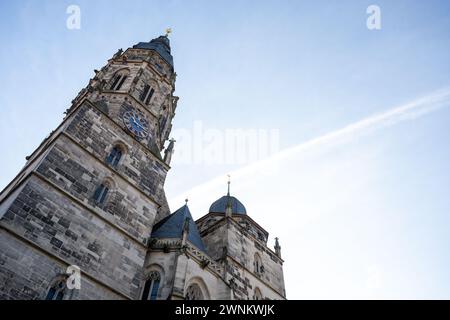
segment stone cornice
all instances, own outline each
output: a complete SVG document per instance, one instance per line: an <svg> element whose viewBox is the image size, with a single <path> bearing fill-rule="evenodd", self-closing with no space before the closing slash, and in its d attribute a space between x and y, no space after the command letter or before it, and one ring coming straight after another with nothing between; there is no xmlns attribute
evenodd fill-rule
<svg viewBox="0 0 450 320"><path fill-rule="evenodd" d="M206 254L199 250L192 244L188 240L184 247L182 244L182 240L169 238L165 239L154 239L154 238L149 241L149 245L150 251L177 252L182 252L188 255L195 260L199 264L202 269L206 269L221 278L224 270L222 266Z"/></svg>

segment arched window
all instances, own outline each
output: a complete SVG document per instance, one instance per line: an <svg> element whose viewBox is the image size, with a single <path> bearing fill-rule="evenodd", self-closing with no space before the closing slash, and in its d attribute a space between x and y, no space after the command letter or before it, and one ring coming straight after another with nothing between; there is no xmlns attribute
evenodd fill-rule
<svg viewBox="0 0 450 320"><path fill-rule="evenodd" d="M94 200L95 200L97 204L103 204L105 200L110 188L110 184L106 182L100 184L96 190L94 194Z"/></svg>
<svg viewBox="0 0 450 320"><path fill-rule="evenodd" d="M204 300L204 297L202 292L198 284L194 283L189 286L186 291L185 300Z"/></svg>
<svg viewBox="0 0 450 320"><path fill-rule="evenodd" d="M161 279L160 274L156 271L152 271L149 276L145 284L143 293L142 298L142 300L157 300L158 292L160 284Z"/></svg>
<svg viewBox="0 0 450 320"><path fill-rule="evenodd" d="M260 255L257 253L255 253L254 258L254 269L255 273L260 274L262 274L264 271L264 269Z"/></svg>
<svg viewBox="0 0 450 320"><path fill-rule="evenodd" d="M47 295L45 299L48 300L63 300L64 297L66 292L66 277L59 277L53 284L49 289Z"/></svg>
<svg viewBox="0 0 450 320"><path fill-rule="evenodd" d="M116 168L119 162L122 157L123 153L122 148L118 146L115 146L111 151L106 160L106 162Z"/></svg>
<svg viewBox="0 0 450 320"><path fill-rule="evenodd" d="M149 104L154 93L154 89L149 86L151 85L146 84L145 83L144 88L140 95L140 100L146 104L147 105Z"/></svg>
<svg viewBox="0 0 450 320"><path fill-rule="evenodd" d="M254 300L262 300L263 298L261 292L259 288L255 288L254 293Z"/></svg>
<svg viewBox="0 0 450 320"><path fill-rule="evenodd" d="M129 71L125 69L116 72L116 73L112 79L112 80L110 88L112 90L120 90L123 84L127 78L129 73Z"/></svg>

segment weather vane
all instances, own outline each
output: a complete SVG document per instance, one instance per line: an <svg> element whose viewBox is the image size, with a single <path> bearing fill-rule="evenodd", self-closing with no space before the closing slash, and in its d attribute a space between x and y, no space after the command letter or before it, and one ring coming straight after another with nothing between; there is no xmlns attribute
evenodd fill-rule
<svg viewBox="0 0 450 320"><path fill-rule="evenodd" d="M166 32L165 36L168 37L170 33L171 34L172 33L172 29L170 28L168 28L165 30Z"/></svg>

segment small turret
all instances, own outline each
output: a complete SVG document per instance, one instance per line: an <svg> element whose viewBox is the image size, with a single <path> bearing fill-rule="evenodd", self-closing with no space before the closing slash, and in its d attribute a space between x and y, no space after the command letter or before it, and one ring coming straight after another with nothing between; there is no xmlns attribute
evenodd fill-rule
<svg viewBox="0 0 450 320"><path fill-rule="evenodd" d="M274 247L276 255L280 258L281 258L281 248L279 244L279 239L277 236L275 239L275 245Z"/></svg>
<svg viewBox="0 0 450 320"><path fill-rule="evenodd" d="M165 151L164 154L164 162L168 165L170 165L171 160L174 150L174 143L177 141L173 139L171 139L168 146Z"/></svg>

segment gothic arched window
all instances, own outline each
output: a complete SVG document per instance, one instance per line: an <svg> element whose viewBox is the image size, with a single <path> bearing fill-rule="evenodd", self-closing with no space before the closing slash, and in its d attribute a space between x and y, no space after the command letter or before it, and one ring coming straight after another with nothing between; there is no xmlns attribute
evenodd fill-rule
<svg viewBox="0 0 450 320"><path fill-rule="evenodd" d="M146 282L145 283L143 294L142 296L142 300L157 300L158 292L161 280L160 274L156 271L152 271L149 276Z"/></svg>
<svg viewBox="0 0 450 320"><path fill-rule="evenodd" d="M110 187L109 183L105 182L98 186L94 194L94 200L95 200L97 204L103 204L107 195L109 191Z"/></svg>
<svg viewBox="0 0 450 320"><path fill-rule="evenodd" d="M262 274L264 271L264 269L260 255L257 253L255 253L254 258L254 269L255 273L260 274Z"/></svg>
<svg viewBox="0 0 450 320"><path fill-rule="evenodd" d="M144 88L140 95L140 100L146 104L147 105L149 104L154 93L154 89L149 86L151 85L145 84Z"/></svg>
<svg viewBox="0 0 450 320"><path fill-rule="evenodd" d="M46 297L45 300L63 300L64 297L66 292L66 279L65 277L61 277L56 281L54 283L49 289Z"/></svg>
<svg viewBox="0 0 450 320"><path fill-rule="evenodd" d="M254 293L254 300L262 300L263 298L261 292L259 288L255 288Z"/></svg>
<svg viewBox="0 0 450 320"><path fill-rule="evenodd" d="M125 69L124 69L117 72L116 73L112 79L111 85L110 88L112 90L120 90L120 89L127 78L129 73L129 71Z"/></svg>
<svg viewBox="0 0 450 320"><path fill-rule="evenodd" d="M119 162L122 157L123 153L122 148L118 146L115 146L111 151L106 160L106 162L116 168Z"/></svg>
<svg viewBox="0 0 450 320"><path fill-rule="evenodd" d="M199 285L194 283L189 286L186 291L185 300L204 300L204 297Z"/></svg>

